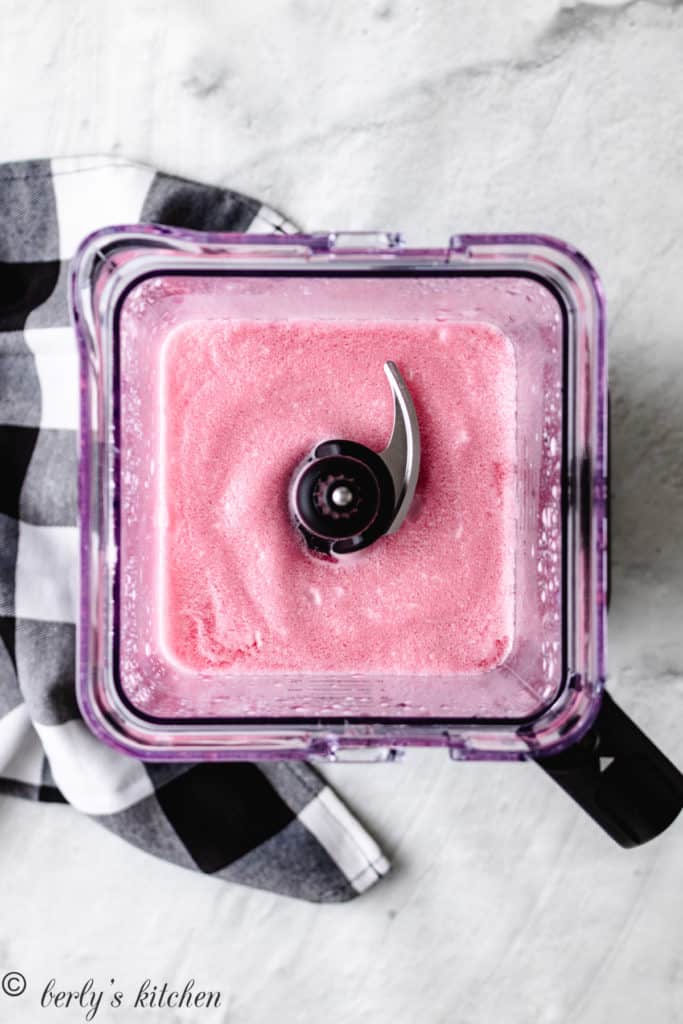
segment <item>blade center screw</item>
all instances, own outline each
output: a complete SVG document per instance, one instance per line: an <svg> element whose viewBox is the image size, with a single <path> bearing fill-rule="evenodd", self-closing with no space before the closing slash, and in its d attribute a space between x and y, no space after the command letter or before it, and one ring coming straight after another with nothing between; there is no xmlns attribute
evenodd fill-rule
<svg viewBox="0 0 683 1024"><path fill-rule="evenodd" d="M345 508L353 501L353 493L349 487L345 485L340 485L335 487L331 494L331 500L336 507Z"/></svg>

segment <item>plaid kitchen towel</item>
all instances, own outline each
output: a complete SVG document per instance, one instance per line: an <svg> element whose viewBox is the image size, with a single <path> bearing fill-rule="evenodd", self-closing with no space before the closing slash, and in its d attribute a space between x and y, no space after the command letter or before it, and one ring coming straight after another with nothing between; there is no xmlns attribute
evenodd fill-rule
<svg viewBox="0 0 683 1024"><path fill-rule="evenodd" d="M76 438L78 408L77 357L67 306L67 269L80 239L100 225L144 221L209 230L283 232L293 229L282 217L255 200L224 189L204 186L116 158L75 158L0 165L0 518L0 792L40 801L66 801L137 846L173 863L233 881L313 901L343 901L367 889L389 868L378 846L312 768L304 764L205 763L194 765L148 765L111 750L92 735L79 716L74 687L78 556Z"/></svg>

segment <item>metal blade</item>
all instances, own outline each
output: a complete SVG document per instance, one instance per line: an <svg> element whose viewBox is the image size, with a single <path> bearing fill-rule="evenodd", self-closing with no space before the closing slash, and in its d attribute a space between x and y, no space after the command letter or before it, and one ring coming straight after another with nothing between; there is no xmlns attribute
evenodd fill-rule
<svg viewBox="0 0 683 1024"><path fill-rule="evenodd" d="M380 454L391 474L396 496L396 512L387 534L395 533L404 521L413 498L419 474L421 453L419 427L413 401L405 381L394 361L387 361L383 366L394 396L394 420L391 437L387 446Z"/></svg>

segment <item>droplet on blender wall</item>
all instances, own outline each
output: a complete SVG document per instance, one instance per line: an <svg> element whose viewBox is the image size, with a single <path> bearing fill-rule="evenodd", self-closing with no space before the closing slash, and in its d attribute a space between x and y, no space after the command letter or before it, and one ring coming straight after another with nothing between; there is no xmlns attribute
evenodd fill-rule
<svg viewBox="0 0 683 1024"><path fill-rule="evenodd" d="M541 518L544 526L550 529L557 524L557 511L555 507L551 506L545 506L542 511Z"/></svg>

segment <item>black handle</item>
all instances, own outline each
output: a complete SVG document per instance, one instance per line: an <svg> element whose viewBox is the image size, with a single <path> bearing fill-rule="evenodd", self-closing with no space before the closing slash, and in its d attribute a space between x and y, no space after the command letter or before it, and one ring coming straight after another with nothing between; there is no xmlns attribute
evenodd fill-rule
<svg viewBox="0 0 683 1024"><path fill-rule="evenodd" d="M562 753L538 759L538 764L622 847L633 847L643 844L661 833L672 823L683 808L683 775L643 733L608 694L604 694L600 710L594 723L583 739Z"/></svg>

